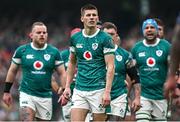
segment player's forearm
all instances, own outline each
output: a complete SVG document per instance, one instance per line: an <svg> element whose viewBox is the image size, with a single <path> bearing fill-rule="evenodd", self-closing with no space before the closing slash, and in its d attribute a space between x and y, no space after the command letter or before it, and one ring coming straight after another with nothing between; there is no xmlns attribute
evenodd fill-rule
<svg viewBox="0 0 180 122"><path fill-rule="evenodd" d="M69 88L71 83L73 82L74 75L76 66L73 64L69 63L67 70L67 76L66 85L66 89L68 87Z"/></svg>
<svg viewBox="0 0 180 122"><path fill-rule="evenodd" d="M5 82L9 82L13 83L15 79L17 73L17 69L14 69L10 67L7 74Z"/></svg>
<svg viewBox="0 0 180 122"><path fill-rule="evenodd" d="M51 82L52 90L57 93L59 88L59 86L57 82L56 83L55 78L53 81L53 78Z"/></svg>
<svg viewBox="0 0 180 122"><path fill-rule="evenodd" d="M60 77L61 85L64 89L66 85L66 83L67 75L65 71L64 73L62 73Z"/></svg>
<svg viewBox="0 0 180 122"><path fill-rule="evenodd" d="M140 83L137 83L133 85L135 90L134 92L135 98L140 98L141 90Z"/></svg>
<svg viewBox="0 0 180 122"><path fill-rule="evenodd" d="M11 64L10 68L9 69L6 77L4 91L5 93L9 93L14 81L18 70L18 66L14 64Z"/></svg>
<svg viewBox="0 0 180 122"><path fill-rule="evenodd" d="M111 91L112 83L114 76L114 65L112 65L108 67L106 75L106 85L105 90L106 92L110 92Z"/></svg>

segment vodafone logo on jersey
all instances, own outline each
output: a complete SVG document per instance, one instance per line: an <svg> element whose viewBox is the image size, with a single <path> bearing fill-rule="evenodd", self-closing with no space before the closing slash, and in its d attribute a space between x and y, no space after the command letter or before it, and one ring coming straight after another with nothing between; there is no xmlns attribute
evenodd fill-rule
<svg viewBox="0 0 180 122"><path fill-rule="evenodd" d="M146 61L146 62L149 67L153 67L156 63L155 59L151 57L149 57Z"/></svg>
<svg viewBox="0 0 180 122"><path fill-rule="evenodd" d="M83 55L83 57L87 60L91 60L92 59L92 55L90 51L85 51Z"/></svg>
<svg viewBox="0 0 180 122"><path fill-rule="evenodd" d="M43 63L40 61L35 61L33 65L36 70L41 70L43 66Z"/></svg>

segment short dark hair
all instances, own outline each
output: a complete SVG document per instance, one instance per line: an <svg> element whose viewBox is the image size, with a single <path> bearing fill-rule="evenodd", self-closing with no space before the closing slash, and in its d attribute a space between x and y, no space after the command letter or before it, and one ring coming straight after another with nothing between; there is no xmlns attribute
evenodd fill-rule
<svg viewBox="0 0 180 122"><path fill-rule="evenodd" d="M82 7L81 8L81 16L85 15L84 14L84 11L87 10L97 10L98 11L96 7L97 6L95 6L91 4L87 4Z"/></svg>
<svg viewBox="0 0 180 122"><path fill-rule="evenodd" d="M158 18L154 18L154 19L158 25L163 27L164 29L164 24L162 20Z"/></svg>
<svg viewBox="0 0 180 122"><path fill-rule="evenodd" d="M44 26L46 25L42 22L35 22L32 24L31 31L32 31L35 26Z"/></svg>
<svg viewBox="0 0 180 122"><path fill-rule="evenodd" d="M117 29L116 25L111 22L104 22L102 25L102 30L106 28L109 29L113 28L113 30L114 28L117 33Z"/></svg>

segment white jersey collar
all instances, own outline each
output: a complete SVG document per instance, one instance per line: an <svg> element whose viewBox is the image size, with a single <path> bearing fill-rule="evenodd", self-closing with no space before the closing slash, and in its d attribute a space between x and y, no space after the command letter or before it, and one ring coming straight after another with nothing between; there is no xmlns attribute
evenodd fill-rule
<svg viewBox="0 0 180 122"><path fill-rule="evenodd" d="M153 44L147 44L147 43L145 39L143 40L143 44L148 47L152 46L153 47L159 44L160 40L159 38L156 38L156 42Z"/></svg>
<svg viewBox="0 0 180 122"><path fill-rule="evenodd" d="M31 41L31 44L30 44L33 49L36 50L45 50L47 47L47 43L45 43L44 47L40 48L35 47Z"/></svg>
<svg viewBox="0 0 180 122"><path fill-rule="evenodd" d="M93 35L86 35L85 33L85 29L82 30L82 33L84 37L88 37L91 38L97 35L100 30L98 27L96 31Z"/></svg>

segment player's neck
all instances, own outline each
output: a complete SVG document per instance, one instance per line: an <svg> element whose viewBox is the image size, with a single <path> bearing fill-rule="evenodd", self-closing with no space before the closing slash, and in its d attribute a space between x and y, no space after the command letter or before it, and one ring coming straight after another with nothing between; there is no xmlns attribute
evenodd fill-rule
<svg viewBox="0 0 180 122"><path fill-rule="evenodd" d="M96 33L97 29L96 27L94 28L84 28L85 31L84 31L86 35L94 35L92 34Z"/></svg>
<svg viewBox="0 0 180 122"><path fill-rule="evenodd" d="M38 44L34 42L32 42L33 46L38 49L44 48L45 44Z"/></svg>
<svg viewBox="0 0 180 122"><path fill-rule="evenodd" d="M155 39L149 40L146 39L146 43L150 45L155 44L157 40L156 37Z"/></svg>

